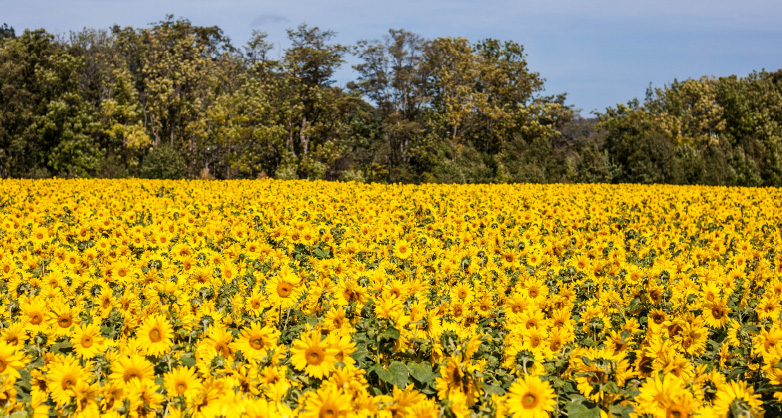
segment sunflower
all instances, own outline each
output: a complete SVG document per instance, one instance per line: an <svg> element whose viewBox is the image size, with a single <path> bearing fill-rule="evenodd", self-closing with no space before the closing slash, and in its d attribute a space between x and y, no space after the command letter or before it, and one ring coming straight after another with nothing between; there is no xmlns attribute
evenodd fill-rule
<svg viewBox="0 0 782 418"><path fill-rule="evenodd" d="M728 316L731 311L727 306L726 302L718 299L713 302L705 304L704 309L704 318L707 325L711 327L720 329L724 327L728 319Z"/></svg>
<svg viewBox="0 0 782 418"><path fill-rule="evenodd" d="M675 412L677 406L682 407L682 402L673 402L675 397L680 397L686 390L684 383L681 379L674 375L670 374L666 374L663 378L652 377L648 378L640 388L640 393L636 400L637 404L637 408L636 412L658 416L678 416L676 415L666 415L668 408L673 404L675 407L669 412ZM686 414L679 416L689 416Z"/></svg>
<svg viewBox="0 0 782 418"><path fill-rule="evenodd" d="M733 411L742 411L748 416L762 416L762 409L763 403L758 395L754 394L754 388L747 385L747 381L735 381L733 382L728 382L719 387L716 396L714 403L714 410L720 416L726 416Z"/></svg>
<svg viewBox="0 0 782 418"><path fill-rule="evenodd" d="M107 318L114 309L114 305L113 294L112 290L108 285L101 287L100 294L97 305L100 312L100 317L103 319Z"/></svg>
<svg viewBox="0 0 782 418"><path fill-rule="evenodd" d="M401 239L396 241L393 252L396 257L400 259L405 260L411 256L412 250L411 244L407 240Z"/></svg>
<svg viewBox="0 0 782 418"><path fill-rule="evenodd" d="M201 389L201 385L200 380L197 375L195 369L185 366L181 366L164 375L164 386L169 396L174 397L182 395L189 399L194 393Z"/></svg>
<svg viewBox="0 0 782 418"><path fill-rule="evenodd" d="M263 312L263 311L267 306L267 300L266 295L257 288L256 288L245 302L244 307L247 313L254 316L260 316Z"/></svg>
<svg viewBox="0 0 782 418"><path fill-rule="evenodd" d="M314 392L310 392L305 401L301 416L305 418L340 417L347 416L351 402L351 396L346 394L341 390L332 385L327 385Z"/></svg>
<svg viewBox="0 0 782 418"><path fill-rule="evenodd" d="M327 341L322 340L320 330L313 330L294 341L290 350L291 354L291 363L297 370L304 371L310 376L321 379L328 375L334 368L337 361L336 356L340 351L329 346Z"/></svg>
<svg viewBox="0 0 782 418"><path fill-rule="evenodd" d="M542 381L539 377L531 375L526 375L521 379L517 379L510 388L506 400L506 405L510 413L512 413L514 418L528 417L532 418L539 417L548 417L553 410L556 403L554 391L548 382Z"/></svg>
<svg viewBox="0 0 782 418"><path fill-rule="evenodd" d="M138 379L142 380L147 379L152 379L154 376L154 372L153 365L141 355L133 354L132 355L117 359L112 364L112 372L109 378L114 381L127 383L134 379Z"/></svg>
<svg viewBox="0 0 782 418"><path fill-rule="evenodd" d="M15 381L20 378L19 370L25 367L24 358L20 349L15 345L8 344L4 341L0 341L0 378L11 378L6 380Z"/></svg>
<svg viewBox="0 0 782 418"><path fill-rule="evenodd" d="M212 348L216 354L222 356L227 359L233 359L234 354L234 350L232 349L233 335L228 329L221 325L215 325L211 327L207 338L203 341L207 346Z"/></svg>
<svg viewBox="0 0 782 418"><path fill-rule="evenodd" d="M26 341L28 337L27 336L25 324L18 322L14 322L6 328L0 334L1 338L0 341L3 341L10 345L22 347Z"/></svg>
<svg viewBox="0 0 782 418"><path fill-rule="evenodd" d="M69 403L74 395L73 387L81 380L89 374L82 368L74 357L64 357L59 359L51 367L47 374L48 382L48 387L52 398L59 407Z"/></svg>
<svg viewBox="0 0 782 418"><path fill-rule="evenodd" d="M346 313L344 309L340 307L332 307L325 315L325 323L329 330L339 330L344 328L342 327L348 328L346 317Z"/></svg>
<svg viewBox="0 0 782 418"><path fill-rule="evenodd" d="M132 415L141 416L147 415L155 410L159 410L165 401L165 396L157 392L158 386L150 380L134 379L127 384L127 396L130 401L130 410Z"/></svg>
<svg viewBox="0 0 782 418"><path fill-rule="evenodd" d="M242 330L236 341L232 343L233 348L242 352L246 359L259 360L266 356L269 349L276 346L279 332L275 328L270 326L262 327L260 322L255 322L248 328Z"/></svg>
<svg viewBox="0 0 782 418"><path fill-rule="evenodd" d="M96 416L100 415L99 407L95 400L99 394L99 384L97 383L92 384L80 378L70 389L70 393L72 391L75 402L77 415L84 416Z"/></svg>
<svg viewBox="0 0 782 418"><path fill-rule="evenodd" d="M264 386L264 394L271 400L277 401L286 395L291 385L290 381L286 377L287 367L271 366L266 366L259 376L260 383Z"/></svg>
<svg viewBox="0 0 782 418"><path fill-rule="evenodd" d="M286 269L281 271L267 282L266 289L268 301L271 306L284 310L293 307L296 303L299 296L298 287L300 283L299 277L292 271Z"/></svg>
<svg viewBox="0 0 782 418"><path fill-rule="evenodd" d="M274 417L278 415L275 412L273 407L265 399L261 398L251 400L247 401L244 406L245 410L245 415L249 418L259 418Z"/></svg>
<svg viewBox="0 0 782 418"><path fill-rule="evenodd" d="M24 315L26 329L34 334L38 331L43 330L46 324L46 314L47 306L45 301L38 299L32 299L26 303L22 303L21 308Z"/></svg>
<svg viewBox="0 0 782 418"><path fill-rule="evenodd" d="M474 382L465 369L462 361L461 354L457 357L449 357L446 362L445 367L441 367L441 376L436 378L436 387L439 400L451 399L458 394L466 396L466 400L467 406L471 406L476 400L478 395Z"/></svg>
<svg viewBox="0 0 782 418"><path fill-rule="evenodd" d="M356 344L351 341L351 335L348 333L331 333L328 338L330 341L329 345L339 351L335 355L337 361L347 365L354 365L356 361L351 356L356 350Z"/></svg>
<svg viewBox="0 0 782 418"><path fill-rule="evenodd" d="M68 305L62 302L56 302L49 313L48 317L50 326L56 335L62 337L67 336L70 332L72 326L73 328L74 323L78 321L79 310Z"/></svg>
<svg viewBox="0 0 782 418"><path fill-rule="evenodd" d="M148 355L158 356L171 350L173 334L172 328L167 320L161 316L156 315L147 318L143 323L136 333L138 340L144 351Z"/></svg>
<svg viewBox="0 0 782 418"><path fill-rule="evenodd" d="M77 355L83 359L87 360L91 359L96 355L104 351L103 343L104 339L98 324L85 324L75 329L70 339L72 345Z"/></svg>
<svg viewBox="0 0 782 418"><path fill-rule="evenodd" d="M125 396L125 384L121 381L109 381L100 389L103 396L101 403L102 410L111 411L116 405L120 405Z"/></svg>

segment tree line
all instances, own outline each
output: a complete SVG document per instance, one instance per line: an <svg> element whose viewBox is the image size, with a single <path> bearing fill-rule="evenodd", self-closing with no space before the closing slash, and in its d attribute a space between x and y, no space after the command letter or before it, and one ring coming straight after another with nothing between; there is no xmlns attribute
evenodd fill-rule
<svg viewBox="0 0 782 418"><path fill-rule="evenodd" d="M475 43L461 37L428 39L404 30L390 30L383 38L344 45L337 42L335 32L302 24L286 32L291 45L274 60L266 34L257 30L244 46L234 46L219 27L194 26L190 21L170 16L145 28L115 26L104 30L89 29L62 35L29 29L20 34L7 25L0 26L0 177L40 177L249 178L267 177L392 182L622 182L780 186L782 182L782 72L754 72L746 77L700 78L649 90L643 102L636 99L586 119L579 116L564 94L545 94L543 77L529 68L522 44L489 38ZM356 57L355 79L338 87L333 76L350 54Z"/></svg>

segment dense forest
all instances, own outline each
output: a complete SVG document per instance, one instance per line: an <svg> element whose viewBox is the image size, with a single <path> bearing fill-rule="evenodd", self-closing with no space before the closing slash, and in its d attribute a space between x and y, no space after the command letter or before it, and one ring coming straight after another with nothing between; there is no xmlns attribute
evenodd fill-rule
<svg viewBox="0 0 782 418"><path fill-rule="evenodd" d="M644 100L634 99L583 119L561 94L547 94L542 76L530 69L521 43L488 39L474 43L462 38L427 39L404 30L390 30L380 39L340 45L334 32L303 24L287 32L291 46L275 60L265 33L257 31L245 46L233 45L218 27L203 27L170 16L146 28L118 27L59 35L31 29L20 34L7 25L0 26L0 178L82 177L207 178L227 179L268 177L393 182L477 183L482 182L618 182L774 186L782 186L782 70L754 72L744 77L702 77L647 90ZM349 53L356 57L355 80L337 87L333 74L345 63Z"/></svg>

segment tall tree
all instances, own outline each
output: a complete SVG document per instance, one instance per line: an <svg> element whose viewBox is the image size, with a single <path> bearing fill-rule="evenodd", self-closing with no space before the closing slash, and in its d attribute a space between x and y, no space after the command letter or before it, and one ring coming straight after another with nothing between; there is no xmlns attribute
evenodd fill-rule
<svg viewBox="0 0 782 418"><path fill-rule="evenodd" d="M316 27L310 27L305 24L301 24L295 29L289 29L287 33L292 45L285 53L284 62L284 67L293 79L298 100L302 106L298 131L299 142L298 147L294 146L293 140L293 130L287 144L289 151L295 156L298 152L303 159L308 156L312 139L323 142L324 138L313 138L314 126L321 122L324 102L320 99L325 89L334 83L332 76L344 61L344 55L347 50L345 46L331 42L337 33L329 30L324 31Z"/></svg>
<svg viewBox="0 0 782 418"><path fill-rule="evenodd" d="M427 88L428 74L424 65L427 42L420 36L404 30L391 29L382 41L359 41L353 53L363 61L353 67L360 74L356 82L349 84L350 88L359 92L373 103L382 122L383 135L385 142L387 160L383 162L391 168L409 163L408 152L416 137L421 136L422 130L420 118L423 110L428 103Z"/></svg>

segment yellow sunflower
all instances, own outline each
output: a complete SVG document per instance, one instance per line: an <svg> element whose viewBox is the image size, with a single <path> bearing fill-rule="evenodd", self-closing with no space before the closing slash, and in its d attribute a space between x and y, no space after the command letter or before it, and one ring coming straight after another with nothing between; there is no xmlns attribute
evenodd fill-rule
<svg viewBox="0 0 782 418"><path fill-rule="evenodd" d="M158 356L169 351L172 345L173 331L168 321L160 315L155 315L147 318L138 330L136 335L141 346L147 355Z"/></svg>
<svg viewBox="0 0 782 418"><path fill-rule="evenodd" d="M744 381L735 381L725 383L718 389L714 403L714 409L718 416L728 416L731 412L736 410L741 411L752 417L758 416L762 416L762 408L763 404L760 398L760 395L754 394L754 388L750 386Z"/></svg>
<svg viewBox="0 0 782 418"><path fill-rule="evenodd" d="M104 339L101 333L100 327L96 324L85 324L75 329L70 339L72 345L77 355L86 360L92 359L96 355L104 351L104 347L103 343Z"/></svg>
<svg viewBox="0 0 782 418"><path fill-rule="evenodd" d="M87 372L82 368L74 357L66 357L58 359L52 366L47 374L48 382L48 388L52 398L59 407L68 404L75 395L73 389L77 384L81 380L88 376Z"/></svg>
<svg viewBox="0 0 782 418"><path fill-rule="evenodd" d="M182 395L189 399L194 393L201 389L202 386L194 368L183 366L181 366L165 374L164 379L164 386L169 397L174 397Z"/></svg>
<svg viewBox="0 0 782 418"><path fill-rule="evenodd" d="M278 274L270 279L265 286L269 304L274 307L283 310L293 307L296 303L299 296L298 287L300 283L299 277L293 272L289 270L281 270Z"/></svg>
<svg viewBox="0 0 782 418"><path fill-rule="evenodd" d="M109 378L114 381L127 383L134 379L152 379L154 376L154 372L153 365L141 355L133 354L129 356L115 360L112 365L112 372Z"/></svg>
<svg viewBox="0 0 782 418"><path fill-rule="evenodd" d="M397 240L394 246L394 252L393 252L396 257L400 259L405 260L411 256L412 250L412 246L407 240L401 239Z"/></svg>
<svg viewBox="0 0 782 418"><path fill-rule="evenodd" d="M332 385L327 385L319 389L315 392L309 392L303 408L301 416L305 418L342 417L347 416L351 403L351 397L340 389Z"/></svg>
<svg viewBox="0 0 782 418"><path fill-rule="evenodd" d="M294 341L290 350L291 354L291 363L297 370L304 371L310 376L321 379L326 376L333 370L337 360L335 356L338 354L339 350L329 346L327 341L322 340L320 330L314 330L305 334L298 339Z"/></svg>
<svg viewBox="0 0 782 418"><path fill-rule="evenodd" d="M24 357L16 345L7 344L5 341L0 341L0 379L5 378L14 382L21 377L18 370L23 368L25 366Z"/></svg>
<svg viewBox="0 0 782 418"><path fill-rule="evenodd" d="M241 351L245 358L253 360L259 360L265 356L269 349L276 346L279 332L274 328L270 326L262 327L260 322L255 322L248 328L242 330L236 341L232 343L234 349Z"/></svg>
<svg viewBox="0 0 782 418"><path fill-rule="evenodd" d="M506 400L507 408L514 418L528 417L532 418L539 417L548 417L553 410L556 403L556 397L553 389L548 382L542 381L539 377L531 375L526 375L521 379L517 379L510 388Z"/></svg>

